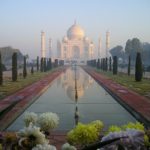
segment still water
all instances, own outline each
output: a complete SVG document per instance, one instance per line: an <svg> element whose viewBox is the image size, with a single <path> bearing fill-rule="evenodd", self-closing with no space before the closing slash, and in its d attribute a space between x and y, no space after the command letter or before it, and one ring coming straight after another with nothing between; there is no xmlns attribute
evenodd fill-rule
<svg viewBox="0 0 150 150"><path fill-rule="evenodd" d="M60 119L60 122L57 130L69 130L75 126L75 113L78 112L79 116L78 120L83 123L87 123L98 119L103 121L106 127L113 124L121 125L126 123L130 121L136 121L134 117L124 109L121 105L117 103L114 98L110 95L100 86L83 70L79 67L75 68L71 67L63 74L54 81L52 83L46 92L42 95L29 107L28 107L26 111L34 112L39 114L46 112L52 112L57 113ZM23 120L24 112L9 126L7 130L17 130L21 129L24 125ZM77 88L78 100L75 100L75 83ZM76 78L76 83L74 82Z"/></svg>

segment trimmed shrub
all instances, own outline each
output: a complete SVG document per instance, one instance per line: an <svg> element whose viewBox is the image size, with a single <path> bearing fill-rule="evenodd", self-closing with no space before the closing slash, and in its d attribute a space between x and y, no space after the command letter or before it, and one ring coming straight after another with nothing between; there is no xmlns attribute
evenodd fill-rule
<svg viewBox="0 0 150 150"><path fill-rule="evenodd" d="M26 62L26 56L24 56L24 60L23 71L23 76L25 79L27 75Z"/></svg>
<svg viewBox="0 0 150 150"><path fill-rule="evenodd" d="M3 68L1 56L1 52L0 55L0 85L4 84L3 83Z"/></svg>
<svg viewBox="0 0 150 150"><path fill-rule="evenodd" d="M131 66L131 59L129 54L129 58L128 62L129 60L128 65L128 76L130 76L130 72L131 68L130 70Z"/></svg>
<svg viewBox="0 0 150 150"><path fill-rule="evenodd" d="M136 58L135 71L135 80L137 81L141 81L142 80L142 76L143 72L142 65L141 53L138 52Z"/></svg>
<svg viewBox="0 0 150 150"><path fill-rule="evenodd" d="M12 56L12 81L17 81L17 53L15 51Z"/></svg>
<svg viewBox="0 0 150 150"><path fill-rule="evenodd" d="M113 59L113 74L116 75L118 71L118 61L117 56L114 56Z"/></svg>

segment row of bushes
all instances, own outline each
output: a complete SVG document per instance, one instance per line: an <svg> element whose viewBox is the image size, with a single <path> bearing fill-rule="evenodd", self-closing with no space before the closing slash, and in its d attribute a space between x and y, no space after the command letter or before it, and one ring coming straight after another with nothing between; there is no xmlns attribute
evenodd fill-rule
<svg viewBox="0 0 150 150"><path fill-rule="evenodd" d="M53 68L55 68L59 66L63 66L64 64L64 60L61 60L55 59L55 62L52 62L51 58L47 59L48 58L41 58L41 59L40 61L38 56L37 55L36 68L37 66L37 71L45 72L51 70ZM18 73L17 57L17 53L15 53L17 52L13 53L12 58L12 81L17 81ZM0 85L4 84L3 83L3 72L4 68L3 67L4 65L2 63L1 52L0 54ZM27 74L27 67L26 60L26 56L24 56L23 72L23 77L26 78ZM32 64L31 69L31 74L35 73L34 72L34 68Z"/></svg>
<svg viewBox="0 0 150 150"><path fill-rule="evenodd" d="M113 73L115 76L118 72L118 60L117 56L114 56L113 59L113 61L111 57L109 59L107 58L103 58L96 60L97 59L87 61L87 65L94 67L98 67L97 68L102 70L105 71L113 71ZM142 79L143 73L143 69L144 69L142 64L141 53L138 52L136 57L135 70L135 80L137 81L141 81ZM129 57L128 67L127 74L130 75L131 61L130 55Z"/></svg>

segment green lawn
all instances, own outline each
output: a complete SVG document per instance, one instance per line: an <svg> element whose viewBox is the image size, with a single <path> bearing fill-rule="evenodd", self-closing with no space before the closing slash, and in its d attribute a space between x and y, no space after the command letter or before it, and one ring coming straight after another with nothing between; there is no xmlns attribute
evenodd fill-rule
<svg viewBox="0 0 150 150"><path fill-rule="evenodd" d="M112 72L106 72L99 70L96 69L97 72L99 72L104 75L110 78L114 81L124 86L125 86L130 89L136 92L149 98L150 100L150 80L148 79L142 79L142 81L140 82L136 82L134 77L133 75L129 76L127 74L119 73L117 74L119 75L113 75Z"/></svg>
<svg viewBox="0 0 150 150"><path fill-rule="evenodd" d="M5 78L4 76L4 82L2 86L0 86L0 100L9 95L29 85L35 82L44 77L55 70L54 68L53 70L46 72L34 72L34 74L28 73L27 77L25 79L22 77L18 76L18 80L16 82L12 82L12 80L8 78Z"/></svg>

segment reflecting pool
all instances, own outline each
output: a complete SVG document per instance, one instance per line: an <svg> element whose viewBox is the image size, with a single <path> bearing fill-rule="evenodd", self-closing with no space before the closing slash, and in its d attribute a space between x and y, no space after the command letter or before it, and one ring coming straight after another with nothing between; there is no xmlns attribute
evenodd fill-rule
<svg viewBox="0 0 150 150"><path fill-rule="evenodd" d="M52 83L46 92L37 99L31 106L26 109L26 111L34 112L39 114L45 112L52 112L57 113L60 118L60 122L57 130L69 130L75 126L75 122L79 121L80 122L87 123L98 119L103 121L106 127L113 124L121 125L126 123L130 121L136 121L136 119L128 112L110 95L87 74L82 68L78 67L70 67L69 69L55 80ZM9 126L7 130L17 130L22 129L24 125L23 120L24 112ZM78 113L78 117L74 116ZM75 97L76 93L77 95L76 99ZM77 87L76 89L75 91L75 87Z"/></svg>

